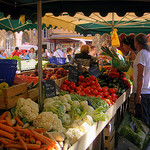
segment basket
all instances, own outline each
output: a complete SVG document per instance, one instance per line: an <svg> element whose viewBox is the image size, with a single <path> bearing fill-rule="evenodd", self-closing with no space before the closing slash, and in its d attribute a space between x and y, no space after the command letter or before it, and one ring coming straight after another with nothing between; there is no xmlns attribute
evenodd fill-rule
<svg viewBox="0 0 150 150"><path fill-rule="evenodd" d="M13 79L14 80L17 69L17 60L5 59L0 59L0 83L3 82L5 82L9 84L10 87L13 83Z"/></svg>
<svg viewBox="0 0 150 150"><path fill-rule="evenodd" d="M51 64L52 63L58 65L64 65L66 60L66 58L62 57L51 57L53 58L49 58Z"/></svg>
<svg viewBox="0 0 150 150"><path fill-rule="evenodd" d="M120 71L127 72L131 65L131 62L127 61L123 62L122 60L114 59L112 59L112 67L118 71Z"/></svg>

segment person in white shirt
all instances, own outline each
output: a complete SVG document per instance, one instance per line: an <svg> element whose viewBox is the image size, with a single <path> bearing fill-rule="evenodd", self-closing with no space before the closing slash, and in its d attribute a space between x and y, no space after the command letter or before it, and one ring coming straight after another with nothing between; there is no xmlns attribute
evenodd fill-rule
<svg viewBox="0 0 150 150"><path fill-rule="evenodd" d="M145 122L149 127L150 125L150 48L147 44L148 40L146 35L141 33L137 35L136 34L134 41L135 47L138 51L138 53L133 63L133 92L136 93L135 101L136 105L136 111L137 115L139 112L137 111L141 111L142 113L143 118ZM140 104L142 108L141 110L137 110L137 109Z"/></svg>
<svg viewBox="0 0 150 150"><path fill-rule="evenodd" d="M81 53L80 52L80 50L83 45L86 45L86 42L84 40L80 40L79 43L79 47L75 50L75 54Z"/></svg>
<svg viewBox="0 0 150 150"><path fill-rule="evenodd" d="M62 52L61 47L62 46L58 45L56 46L56 50L53 55L53 56L58 57L66 57L64 53Z"/></svg>

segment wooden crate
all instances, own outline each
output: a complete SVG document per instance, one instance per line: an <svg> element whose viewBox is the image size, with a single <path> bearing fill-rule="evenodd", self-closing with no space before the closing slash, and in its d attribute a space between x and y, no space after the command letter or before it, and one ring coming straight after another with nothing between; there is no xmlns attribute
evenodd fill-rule
<svg viewBox="0 0 150 150"><path fill-rule="evenodd" d="M134 98L134 94L131 94L130 98L129 111L129 112L134 114L135 112L135 105Z"/></svg>
<svg viewBox="0 0 150 150"><path fill-rule="evenodd" d="M8 88L3 91L3 95L1 96L0 97L0 109L4 109L6 110L15 106L17 103L18 98L27 98L28 94L27 96L27 84L25 83L20 83L22 84L14 85Z"/></svg>
<svg viewBox="0 0 150 150"><path fill-rule="evenodd" d="M109 129L110 128L105 128L104 131L105 140L104 138L105 142L105 149L108 150L114 150L115 148L115 128L114 130L110 132Z"/></svg>
<svg viewBox="0 0 150 150"><path fill-rule="evenodd" d="M58 87L62 87L61 86L64 82L65 79L68 79L68 75L59 79L56 79L55 81L55 85L56 83Z"/></svg>
<svg viewBox="0 0 150 150"><path fill-rule="evenodd" d="M34 88L30 90L28 90L28 98L30 98L34 101L38 100L39 92L39 88L37 87L35 88Z"/></svg>

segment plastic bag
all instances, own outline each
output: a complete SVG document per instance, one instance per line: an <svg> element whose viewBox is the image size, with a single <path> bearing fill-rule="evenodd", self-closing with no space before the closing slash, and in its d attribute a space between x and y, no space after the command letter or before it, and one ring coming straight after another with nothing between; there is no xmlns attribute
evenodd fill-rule
<svg viewBox="0 0 150 150"><path fill-rule="evenodd" d="M112 45L114 47L120 47L120 43L117 33L117 29L115 27L111 33L110 31L111 35Z"/></svg>

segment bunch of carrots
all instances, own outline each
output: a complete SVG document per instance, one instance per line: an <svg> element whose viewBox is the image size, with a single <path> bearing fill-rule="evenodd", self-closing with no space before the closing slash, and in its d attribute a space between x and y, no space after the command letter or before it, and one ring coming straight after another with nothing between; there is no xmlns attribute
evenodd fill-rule
<svg viewBox="0 0 150 150"><path fill-rule="evenodd" d="M21 149L24 150L58 150L57 143L53 140L41 134L47 131L41 128L35 129L23 129L23 126L24 124L17 115L15 118L17 123L14 127L11 121L10 117L6 116L8 115L8 111L5 111L0 117L0 147Z"/></svg>

